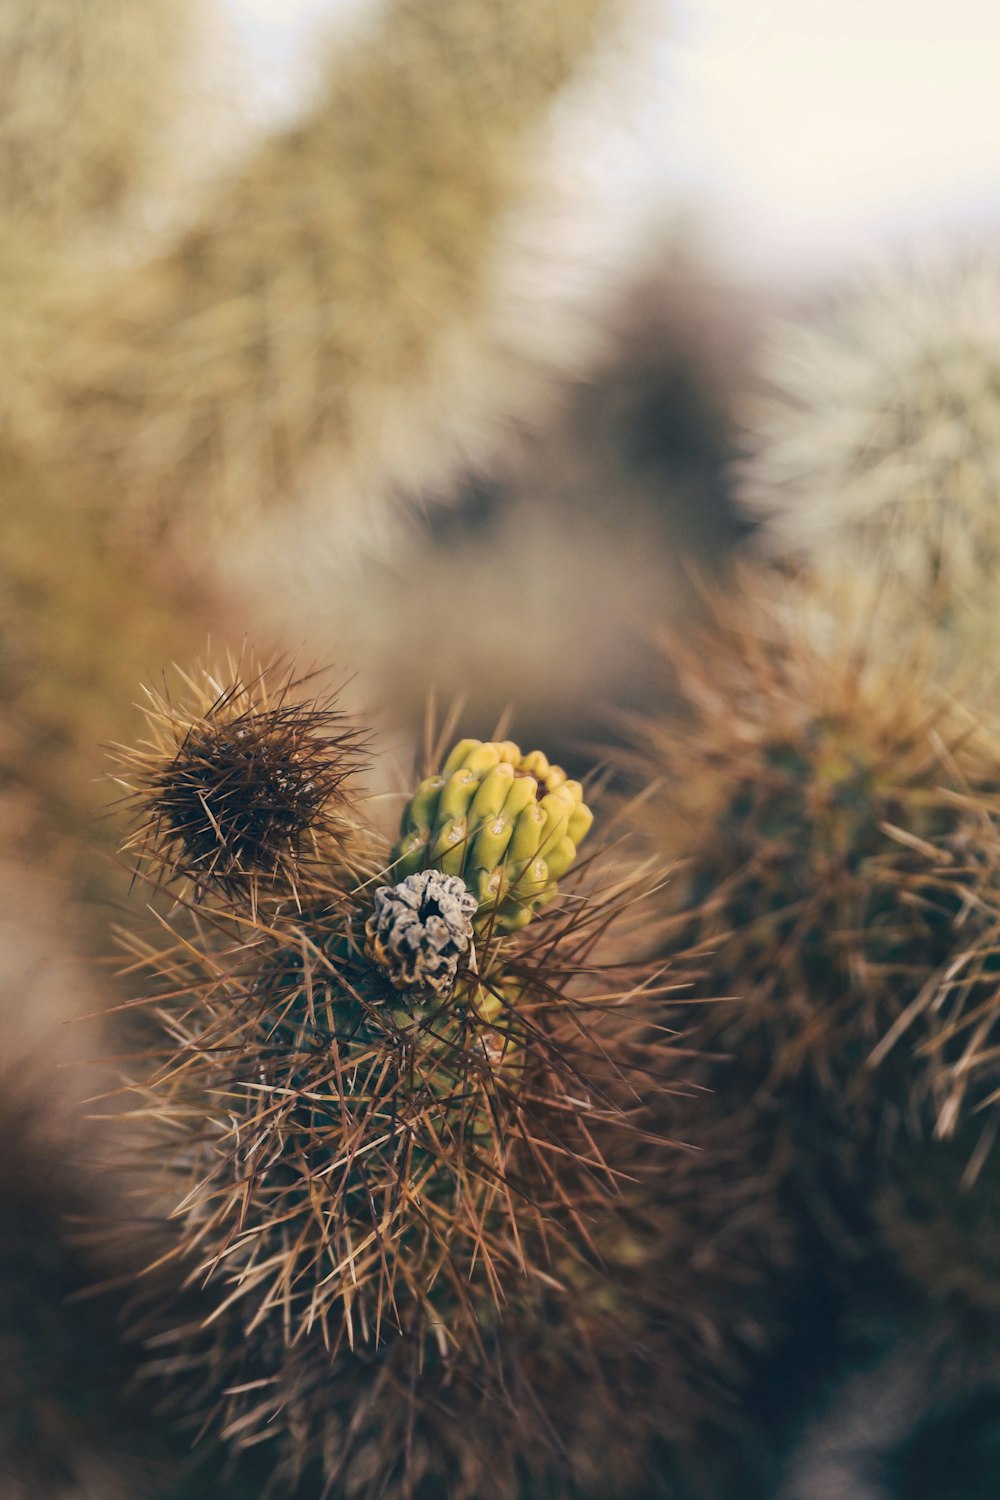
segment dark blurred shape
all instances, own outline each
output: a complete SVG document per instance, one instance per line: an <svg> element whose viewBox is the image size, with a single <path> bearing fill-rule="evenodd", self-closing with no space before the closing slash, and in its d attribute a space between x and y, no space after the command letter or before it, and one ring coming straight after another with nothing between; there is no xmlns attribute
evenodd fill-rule
<svg viewBox="0 0 1000 1500"><path fill-rule="evenodd" d="M618 711L646 706L656 697L658 672L648 633L666 622L697 618L702 579L721 576L750 528L734 507L729 467L736 449L735 405L753 345L755 312L747 296L701 269L692 255L667 248L628 291L610 320L607 354L588 377L568 388L561 410L540 434L522 439L498 470L469 484L455 509L431 509L425 531L415 534L402 562L366 572L359 658L399 720L419 726L430 681L443 699L464 698L463 730L487 736L508 707L519 736L543 740L575 774L593 760L593 742L613 739ZM345 621L358 618L362 603L354 597L338 606Z"/></svg>

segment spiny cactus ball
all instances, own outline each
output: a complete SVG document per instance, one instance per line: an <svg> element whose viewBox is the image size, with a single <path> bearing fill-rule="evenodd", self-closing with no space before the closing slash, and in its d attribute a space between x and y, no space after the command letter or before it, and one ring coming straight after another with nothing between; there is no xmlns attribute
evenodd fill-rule
<svg viewBox="0 0 1000 1500"><path fill-rule="evenodd" d="M499 931L515 931L555 896L558 882L576 858L577 846L591 827L593 814L583 801L583 788L537 750L524 755L513 741L487 742L466 738L452 750L439 773L423 780L403 813L400 840L394 851L395 867L402 876L431 866L462 878L477 898L480 926L487 923Z"/></svg>
<svg viewBox="0 0 1000 1500"><path fill-rule="evenodd" d="M479 904L460 878L431 869L407 877L394 886L379 886L374 893L374 912L365 924L369 954L386 973L394 987L405 992L446 994L453 988L460 961L471 953L474 929L471 920Z"/></svg>
<svg viewBox="0 0 1000 1500"><path fill-rule="evenodd" d="M232 662L228 681L204 669L183 678L187 696L173 702L168 692L146 687L144 712L152 737L136 748L118 747L119 777L136 824L122 848L162 871L184 874L197 896L211 886L257 898L260 888L304 872L308 859L333 832L344 782L363 765L363 737L331 699L302 701L306 679L279 665L242 674Z"/></svg>
<svg viewBox="0 0 1000 1500"><path fill-rule="evenodd" d="M773 612L748 604L719 611L714 635L674 651L680 705L653 727L642 778L659 780L644 816L660 848L684 858L683 876L664 892L672 918L667 951L692 950L703 957L706 993L743 997L739 1005L689 1005L678 1008L691 1036L703 1039L705 1083L717 1092L712 1108L742 1132L747 1111L797 1209L834 1240L870 1217L873 1196L891 1176L902 1143L960 1136L980 1162L994 1135L1000 1103L1000 980L995 959L1000 931L1000 735L923 682L906 652L889 665L873 660L849 623L822 648Z"/></svg>
<svg viewBox="0 0 1000 1500"><path fill-rule="evenodd" d="M190 849L177 835L159 845L162 878L180 892L164 948L131 938L132 972L150 975L148 999L162 1044L127 1077L143 1120L152 1121L151 1166L141 1185L152 1205L173 1204L172 1231L154 1257L179 1283L202 1289L199 1314L181 1314L176 1297L155 1301L140 1332L161 1350L179 1400L244 1445L270 1439L282 1476L317 1462L321 1488L341 1475L345 1456L342 1415L361 1387L387 1406L379 1426L431 1428L442 1410L460 1423L464 1402L486 1387L502 1398L508 1319L531 1321L532 1309L558 1304L551 1321L568 1329L567 1371L582 1371L594 1323L566 1308L576 1266L601 1280L595 1234L615 1243L622 1200L619 1178L642 1170L642 1102L667 1064L648 1020L656 981L642 963L602 958L609 926L626 936L645 878L620 870L593 890L573 871L571 901L551 900L509 931L490 921L473 928L479 903L460 876L432 867L401 877L351 782L339 788L349 845L308 828L270 869L267 912L249 907L238 880L204 880L190 899ZM380 1496L401 1458L366 1449L370 1475L349 1493ZM169 799L172 780L186 788L189 765L177 752L157 765L157 796ZM535 1428L537 1446L552 1451L551 1433L527 1397L517 1419ZM564 793L555 825L564 839L573 793ZM538 781L526 774L521 781L534 802ZM445 766L469 760L467 744Z"/></svg>
<svg viewBox="0 0 1000 1500"><path fill-rule="evenodd" d="M814 319L776 329L763 372L772 392L747 418L753 455L742 478L743 502L763 522L770 547L802 553L819 571L840 574L860 570L886 584L881 608L918 626L930 618L968 642L971 633L987 639L1000 597L1000 267L983 257L974 262L920 269L886 269Z"/></svg>

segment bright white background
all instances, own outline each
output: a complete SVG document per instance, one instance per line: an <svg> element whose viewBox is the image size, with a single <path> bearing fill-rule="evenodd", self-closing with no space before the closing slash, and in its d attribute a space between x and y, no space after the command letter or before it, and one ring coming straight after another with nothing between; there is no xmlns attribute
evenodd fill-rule
<svg viewBox="0 0 1000 1500"><path fill-rule="evenodd" d="M884 241L962 229L1000 228L1000 0L674 0L671 36L659 49L656 95L631 119L629 137L609 157L609 170L631 172L644 200L694 212L718 253L751 271L779 272L785 265L844 259ZM243 53L239 74L252 76L258 121L280 120L307 96L317 36L334 25L355 24L377 0L222 0Z"/></svg>

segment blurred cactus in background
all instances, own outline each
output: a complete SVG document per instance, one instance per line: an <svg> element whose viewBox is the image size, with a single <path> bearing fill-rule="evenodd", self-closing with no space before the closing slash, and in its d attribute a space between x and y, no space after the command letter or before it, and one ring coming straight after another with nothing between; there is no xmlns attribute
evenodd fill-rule
<svg viewBox="0 0 1000 1500"><path fill-rule="evenodd" d="M497 437L509 416L532 414L550 373L574 362L579 319L557 317L561 299L554 287L528 307L503 281L516 213L537 199L539 143L555 100L631 11L625 0L520 0L499 8L476 0L450 0L429 7L415 0L393 0L370 30L331 60L324 95L310 115L266 142L217 184L199 220L151 262L110 278L74 309L70 326L52 330L47 356L26 373L38 395L28 438L86 471L108 500L155 525L184 524L200 557L214 521L224 563L234 554L232 522L295 497L316 499L315 522L350 507L372 541L393 492L426 493Z"/></svg>
<svg viewBox="0 0 1000 1500"><path fill-rule="evenodd" d="M192 46L193 15L184 0L41 0L36 4L10 0L0 15L0 333L8 376L0 402L0 787L4 854L61 874L73 893L94 906L125 891L101 836L103 741L130 728L134 686L152 660L164 658L189 628L191 650L222 624L223 609L198 582L124 553L73 461L54 472L20 446L24 436L50 446L37 427L31 382L72 326L78 302L156 176L153 166L182 91L182 68ZM74 934L89 946L107 947L105 911L97 923Z"/></svg>
<svg viewBox="0 0 1000 1500"><path fill-rule="evenodd" d="M673 1131L704 1151L696 1176L702 1211L729 1225L739 1184L758 1183L751 1220L765 1285L765 1338L785 1360L807 1362L795 1377L796 1401L817 1400L836 1357L836 1307L864 1311L866 1295L887 1317L912 1301L934 1316L962 1305L986 1321L996 1312L998 1262L988 1234L997 1212L994 1146L1000 1107L997 1037L1000 1024L1000 734L925 680L920 657L907 649L889 659L860 616L826 620L822 639L805 596L758 577L742 601L717 602L712 627L668 650L676 707L657 716L636 769L639 785L655 785L642 816L659 857L681 859L677 879L665 888L666 955L683 955L702 972L705 992L738 1000L677 1004L672 1019L695 1052L689 1079L706 1092L672 1102ZM758 1417L794 1434L797 1405ZM825 1355L811 1344L832 1316ZM775 1392L790 1377L771 1364Z"/></svg>
<svg viewBox="0 0 1000 1500"><path fill-rule="evenodd" d="M77 234L105 230L134 196L146 193L179 92L178 77L191 37L192 11L184 0L4 0L0 22L0 243L31 241L35 254L66 246Z"/></svg>
<svg viewBox="0 0 1000 1500"><path fill-rule="evenodd" d="M778 1132L794 1130L798 1189L830 1226L862 1200L905 1138L949 1140L963 1133L990 1144L1000 992L994 956L1000 910L1000 743L995 730L921 681L919 666L909 654L891 663L870 654L863 629L848 619L834 642L815 644L779 611L754 603L719 608L716 630L674 653L680 707L653 732L645 771L662 779L653 805L658 845L683 858L683 877L668 892L685 945L706 953L710 992L742 995L742 1006L705 1011L719 1047L740 1063L734 1074Z"/></svg>
<svg viewBox="0 0 1000 1500"><path fill-rule="evenodd" d="M842 579L857 575L871 580L890 630L935 631L944 665L988 670L993 666L989 646L1000 575L997 515L1000 469L1000 275L984 254L947 263L887 268L813 314L775 330L760 373L770 392L748 416L751 456L742 478L742 502L763 522L765 546L780 555L798 556L837 587Z"/></svg>
<svg viewBox="0 0 1000 1500"><path fill-rule="evenodd" d="M13 462L0 464L0 795L5 851L61 874L90 909L94 943L107 948L105 901L124 895L126 884L113 860L114 828L102 817L108 798L100 779L105 765L104 744L137 728L136 689L152 656L169 655L179 642L195 652L212 630L224 637L225 610L198 582L181 579L152 561L141 571L85 503L78 506L47 475Z"/></svg>
<svg viewBox="0 0 1000 1500"><path fill-rule="evenodd" d="M391 705L394 719L418 736L430 686L442 702L463 699L462 729L500 720L513 704L521 735L543 742L576 772L587 763L585 746L621 736L616 711L646 706L657 691L659 664L648 642L650 621L689 620L702 611L698 576L715 576L749 527L734 512L729 464L736 450L735 407L744 387L753 337L749 301L700 264L694 248L661 239L606 319L606 348L567 389L554 417L457 496L454 505L432 509L423 525L411 525L404 544L330 587L327 560L321 553L287 591L268 594L265 618L285 633L293 620L305 639L344 651L378 700ZM413 673L413 659L428 663L425 672Z"/></svg>

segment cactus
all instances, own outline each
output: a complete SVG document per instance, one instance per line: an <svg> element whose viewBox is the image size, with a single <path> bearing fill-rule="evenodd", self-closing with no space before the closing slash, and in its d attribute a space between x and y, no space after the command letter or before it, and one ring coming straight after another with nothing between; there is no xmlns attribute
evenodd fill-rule
<svg viewBox="0 0 1000 1500"><path fill-rule="evenodd" d="M1000 483L1000 320L1000 289L996 267L985 257L918 270L888 269L838 300L828 315L776 329L763 371L773 394L747 416L752 454L741 480L745 507L764 521L766 543L772 551L798 553L833 585L853 574L872 579L890 629L920 633L929 621L938 628L946 668L974 653L980 666L991 666L986 649L998 598L997 494Z"/></svg>
<svg viewBox="0 0 1000 1500"><path fill-rule="evenodd" d="M476 897L481 918L502 933L523 926L556 895L557 883L576 858L577 846L592 825L592 813L583 801L583 788L537 750L526 755L511 741L485 743L467 738L454 747L438 774L423 780L403 813L400 841L393 850L393 869L403 877L428 866L463 878Z"/></svg>
<svg viewBox="0 0 1000 1500"><path fill-rule="evenodd" d="M191 12L185 0L54 0L7 0L0 12L0 213L3 236L32 242L36 252L110 222L132 195L146 190L162 129L179 93L179 64L188 35Z"/></svg>
<svg viewBox="0 0 1000 1500"><path fill-rule="evenodd" d="M547 875L543 903L511 905L516 882L484 883L485 905L460 874L435 866L403 874L347 778L356 744L328 703L319 709L281 678L283 776L336 765L337 825L330 828L317 802L314 845L298 832L248 901L243 861L226 862L252 798L217 796L209 777L228 787L230 760L197 752L199 791L224 863L196 859L198 900L192 899L189 821L160 830L189 795L190 747L239 724L253 745L271 745L274 709L267 689L203 674L203 718L162 692L154 698L159 748L134 754L143 828L126 840L131 855L146 848L178 904L166 947L131 938L132 970L151 973L160 1038L152 1071L130 1077L140 1117L155 1120L149 1203L173 1199L177 1231L160 1260L205 1297L185 1317L182 1298L166 1297L142 1323L184 1400L242 1447L269 1439L282 1480L309 1472L356 1495L417 1494L424 1468L456 1495L488 1493L497 1476L468 1488L478 1439L524 1423L523 1463L547 1472L563 1463L536 1405L573 1400L560 1383L588 1372L588 1343L621 1348L620 1319L601 1307L601 1261L614 1262L626 1232L619 1178L652 1171L642 1105L666 1053L646 1018L656 981L634 962L600 965L608 926L629 928L649 877L619 872L595 890L570 865L567 828L582 837L591 820L579 793L539 752L524 758L513 744L460 743L417 796L431 831L448 812L445 792L472 777L501 810L496 772L508 793L516 778L558 836L559 874L573 894L560 901ZM529 1394L541 1330L552 1336L553 1388ZM268 755L252 756L269 809ZM410 1431L400 1451L385 1436Z"/></svg>
<svg viewBox="0 0 1000 1500"><path fill-rule="evenodd" d="M209 604L200 585L123 554L119 538L98 523L94 493L81 492L79 470L70 464L54 477L44 470L53 435L34 426L40 415L31 390L76 319L106 234L119 228L129 202L149 192L158 136L182 89L178 75L194 12L185 0L8 0L0 15L0 333L8 379L0 396L0 426L6 434L31 433L25 449L4 441L0 455L0 697L4 710L0 762L4 852L65 874L90 907L124 893L98 821L102 740L131 733L131 684L165 653L161 629L169 618L171 645L178 643L178 619L191 623L191 645L222 624L222 609ZM105 946L106 920L86 936L91 945Z"/></svg>
<svg viewBox="0 0 1000 1500"><path fill-rule="evenodd" d="M734 447L734 400L745 384L748 309L742 300L695 273L677 248L664 247L656 256L656 275L629 287L609 319L613 348L568 389L558 413L465 491L457 514L439 514L423 535L414 533L396 567L360 569L334 590L318 566L308 585L310 639L351 642L352 662L393 710L394 721L420 730L428 675L413 672L413 661L427 661L440 702L462 695L467 723L495 723L515 703L521 740L550 745L557 760L571 747L604 742L613 712L645 706L655 680L655 653L636 648L654 619L690 620L699 606L694 574L714 574L747 530L733 510L727 467Z"/></svg>
<svg viewBox="0 0 1000 1500"><path fill-rule="evenodd" d="M928 1162L933 1139L960 1141L964 1191L973 1192L996 1126L996 1043L1000 1006L994 959L1000 912L998 817L1000 813L1000 737L925 683L905 653L890 667L868 655L862 629L844 622L824 645L809 639L800 618L747 604L718 610L715 635L675 651L679 706L652 728L641 775L659 780L648 817L658 846L684 856L683 879L673 888L668 951L690 948L703 955L707 993L744 997L741 1004L683 1007L692 1040L708 1053L702 1081L717 1092L709 1111L738 1157L746 1138L745 1171L779 1178L781 1202L839 1258L855 1236L864 1244L873 1233L876 1207L907 1151Z"/></svg>
<svg viewBox="0 0 1000 1500"><path fill-rule="evenodd" d="M561 369L573 325L552 329L550 289L533 317L508 317L501 268L515 210L531 200L540 132L557 97L608 34L622 0L516 0L499 8L482 0L393 0L375 28L331 62L325 95L311 115L272 139L216 189L203 217L160 257L96 290L89 310L76 309L37 374L38 406L30 437L45 462L53 453L79 467L95 460L103 482L139 513L152 506L155 525L187 522L202 557L208 527L297 495L321 492L324 513L339 504L357 507L400 490L429 489L460 459L478 452L509 413L526 412L554 366Z"/></svg>
<svg viewBox="0 0 1000 1500"><path fill-rule="evenodd" d="M139 714L133 709L134 685L151 663L181 644L193 652L203 647L210 631L225 641L225 609L195 584L150 561L141 569L89 509L67 506L62 493L36 471L11 463L0 472L0 690L6 715L0 745L0 794L11 814L5 818L5 853L16 852L34 866L60 870L94 915L99 904L124 897L126 886L113 860L115 832L110 822L100 817L107 799L99 777L106 764L102 744L134 734ZM92 941L106 947L106 913L93 926Z"/></svg>

